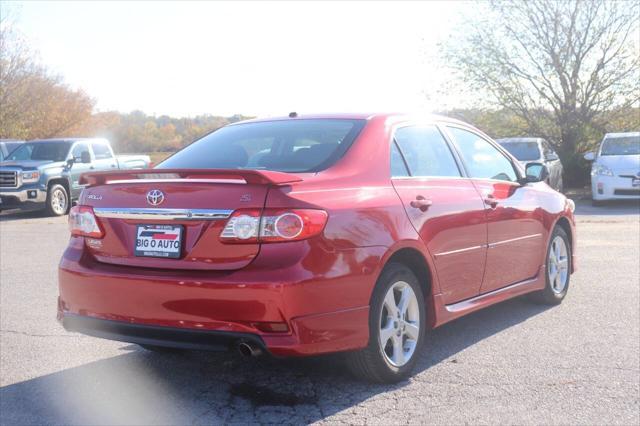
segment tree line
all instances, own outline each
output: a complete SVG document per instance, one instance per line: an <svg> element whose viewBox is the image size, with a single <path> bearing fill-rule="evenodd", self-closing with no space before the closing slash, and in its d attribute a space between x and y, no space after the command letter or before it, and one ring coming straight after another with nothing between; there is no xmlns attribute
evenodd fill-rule
<svg viewBox="0 0 640 426"><path fill-rule="evenodd" d="M471 18L441 47L442 57L457 77L455 88L466 98L475 100L471 107L440 112L471 123L493 137L524 136L544 137L555 147L565 167L565 184L582 185L588 181L589 166L582 158L583 153L594 148L606 132L640 130L640 3L632 1L582 0L492 0L473 5ZM0 138L30 139L66 136L101 136L109 138L118 152L173 152L203 135L222 126L246 118L240 115L225 117L206 115L189 118L156 117L140 112L94 112L95 100L82 91L71 88L39 62L8 21L0 19Z"/></svg>

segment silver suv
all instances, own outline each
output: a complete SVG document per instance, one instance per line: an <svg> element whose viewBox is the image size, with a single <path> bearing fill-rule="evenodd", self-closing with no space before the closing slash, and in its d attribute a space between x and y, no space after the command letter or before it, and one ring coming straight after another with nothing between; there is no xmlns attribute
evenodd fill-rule
<svg viewBox="0 0 640 426"><path fill-rule="evenodd" d="M526 168L526 165L533 162L542 163L547 167L549 174L547 181L548 185L559 192L563 192L563 167L559 157L547 141L541 138L505 138L495 140L510 153Z"/></svg>

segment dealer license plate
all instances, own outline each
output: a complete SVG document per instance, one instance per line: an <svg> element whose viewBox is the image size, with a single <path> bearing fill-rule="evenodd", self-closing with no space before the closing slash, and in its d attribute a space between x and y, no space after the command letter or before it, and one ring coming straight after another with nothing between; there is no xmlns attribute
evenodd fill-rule
<svg viewBox="0 0 640 426"><path fill-rule="evenodd" d="M138 225L137 229L135 247L135 255L145 257L179 258L181 253L183 226L163 225Z"/></svg>

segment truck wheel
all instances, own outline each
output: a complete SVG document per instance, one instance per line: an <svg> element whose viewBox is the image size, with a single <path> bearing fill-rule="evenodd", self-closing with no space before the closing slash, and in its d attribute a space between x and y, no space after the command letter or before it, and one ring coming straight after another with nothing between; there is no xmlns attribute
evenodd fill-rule
<svg viewBox="0 0 640 426"><path fill-rule="evenodd" d="M64 215L68 213L70 204L68 195L65 187L59 184L53 184L49 189L47 193L46 206L46 210L49 216L60 216Z"/></svg>

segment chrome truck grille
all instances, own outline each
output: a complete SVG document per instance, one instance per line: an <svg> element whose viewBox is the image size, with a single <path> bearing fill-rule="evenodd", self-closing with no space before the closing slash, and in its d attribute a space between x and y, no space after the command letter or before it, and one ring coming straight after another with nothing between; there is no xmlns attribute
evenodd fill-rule
<svg viewBox="0 0 640 426"><path fill-rule="evenodd" d="M0 171L0 188L15 188L18 186L17 171Z"/></svg>

